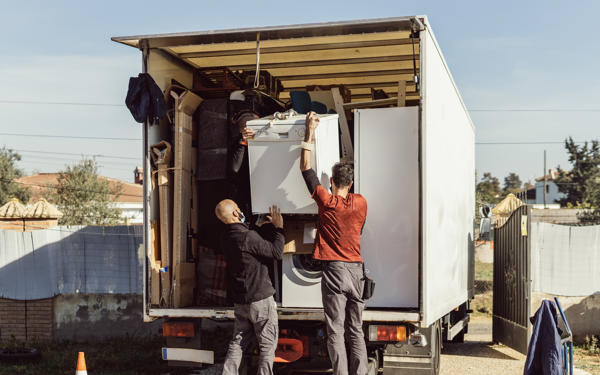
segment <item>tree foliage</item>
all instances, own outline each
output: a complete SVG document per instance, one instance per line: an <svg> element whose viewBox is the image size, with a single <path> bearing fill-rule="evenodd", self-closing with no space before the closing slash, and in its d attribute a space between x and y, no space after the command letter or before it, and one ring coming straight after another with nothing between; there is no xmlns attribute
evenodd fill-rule
<svg viewBox="0 0 600 375"><path fill-rule="evenodd" d="M57 183L52 189L51 198L57 205L64 215L60 220L60 224L71 225L110 225L119 223L121 219L121 209L115 207L114 202L121 192L123 186L111 187L108 181L98 176L98 167L96 161L91 159L84 159L75 165L67 166L65 170L60 172Z"/></svg>
<svg viewBox="0 0 600 375"><path fill-rule="evenodd" d="M27 203L32 195L28 188L15 182L14 180L23 176L23 171L16 166L16 162L21 161L21 156L17 153L10 149L4 147L0 149L0 207L6 203L12 198L18 198L22 203Z"/></svg>
<svg viewBox="0 0 600 375"><path fill-rule="evenodd" d="M491 204L498 203L502 195L502 192L498 178L494 177L488 172L483 174L482 180L476 185L476 196L479 201L487 204Z"/></svg>
<svg viewBox="0 0 600 375"><path fill-rule="evenodd" d="M588 207L596 209L600 208L600 145L597 140L586 142L580 146L576 144L570 136L565 142L565 147L569 155L569 161L572 167L570 171L566 171L558 167L558 177L556 181L560 192L565 193L566 197L560 200L561 205L579 207Z"/></svg>
<svg viewBox="0 0 600 375"><path fill-rule="evenodd" d="M512 172L509 175L504 178L504 185L503 189L504 195L509 195L507 194L511 193L515 194L522 191L522 182L520 178L516 173Z"/></svg>

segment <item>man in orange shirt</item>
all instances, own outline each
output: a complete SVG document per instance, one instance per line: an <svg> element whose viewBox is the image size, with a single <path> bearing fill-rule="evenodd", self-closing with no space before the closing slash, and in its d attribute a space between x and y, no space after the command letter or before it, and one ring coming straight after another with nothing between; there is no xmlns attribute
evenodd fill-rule
<svg viewBox="0 0 600 375"><path fill-rule="evenodd" d="M318 114L309 111L306 118L305 140L302 145L300 169L309 190L319 209L319 218L313 258L324 261L324 266L321 287L328 336L327 343L329 355L335 375L345 375L350 374L363 375L367 373L367 353L362 324L362 314L365 305L362 296L364 285L364 276L360 245L360 236L366 219L367 205L365 198L358 194L349 193L353 180L353 166L349 163L338 163L333 166L330 181L332 194L321 185L315 171L310 167L310 153L313 149L314 132L319 123ZM345 337L349 346L350 358L347 358Z"/></svg>

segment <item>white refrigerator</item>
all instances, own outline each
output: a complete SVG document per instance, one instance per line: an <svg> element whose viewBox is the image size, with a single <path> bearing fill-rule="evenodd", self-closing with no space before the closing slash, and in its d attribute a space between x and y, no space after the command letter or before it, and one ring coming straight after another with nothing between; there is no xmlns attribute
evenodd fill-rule
<svg viewBox="0 0 600 375"><path fill-rule="evenodd" d="M318 214L317 207L309 193L299 168L300 163L301 143L304 139L305 131L305 114L284 120L274 120L265 118L249 121L246 125L255 131L255 138L248 141L248 147L252 208L253 213L267 213L271 205L276 204L284 214ZM321 184L328 190L330 186L329 180L332 166L339 161L338 114L320 115L320 123L315 133L315 148L311 155L311 166L316 172Z"/></svg>
<svg viewBox="0 0 600 375"><path fill-rule="evenodd" d="M367 301L367 307L406 308L419 308L419 171L418 156L419 152L418 107L406 107L356 110L354 119L355 153L355 193L359 193L366 198L368 209L366 221L361 238L361 252L368 274L376 283L375 293L371 299Z"/></svg>

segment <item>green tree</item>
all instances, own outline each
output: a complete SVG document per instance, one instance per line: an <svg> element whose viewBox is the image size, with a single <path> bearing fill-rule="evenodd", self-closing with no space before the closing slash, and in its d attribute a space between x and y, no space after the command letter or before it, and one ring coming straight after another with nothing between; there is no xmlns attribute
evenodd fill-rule
<svg viewBox="0 0 600 375"><path fill-rule="evenodd" d="M0 149L0 207L6 203L12 198L18 198L21 202L26 203L28 202L31 196L29 189L22 185L16 182L14 180L23 176L23 171L16 166L16 162L21 161L21 156L17 153L10 149L4 147Z"/></svg>
<svg viewBox="0 0 600 375"><path fill-rule="evenodd" d="M566 197L560 200L561 205L600 208L600 146L599 141L595 140L583 144L579 147L570 136L565 142L565 147L569 155L569 161L571 165L571 170L567 171L557 168L558 174L556 181L560 192L565 193Z"/></svg>
<svg viewBox="0 0 600 375"><path fill-rule="evenodd" d="M508 195L510 193L516 194L517 193L521 191L522 191L522 182L519 177L516 173L511 172L509 175L504 178L504 185L503 189L504 195Z"/></svg>
<svg viewBox="0 0 600 375"><path fill-rule="evenodd" d="M56 185L52 186L51 198L64 214L59 223L67 225L112 225L121 222L121 210L113 204L122 191L122 186L111 187L108 181L98 176L98 167L96 161L91 159L84 159L75 165L67 166L65 170L60 172Z"/></svg>
<svg viewBox="0 0 600 375"><path fill-rule="evenodd" d="M482 180L476 185L476 196L478 201L482 202L486 204L491 204L498 203L501 197L502 192L498 178L494 177L488 172L483 174Z"/></svg>

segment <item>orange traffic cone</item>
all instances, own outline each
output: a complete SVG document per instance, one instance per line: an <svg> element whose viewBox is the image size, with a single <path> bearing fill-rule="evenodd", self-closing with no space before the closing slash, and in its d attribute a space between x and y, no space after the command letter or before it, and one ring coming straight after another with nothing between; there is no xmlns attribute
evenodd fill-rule
<svg viewBox="0 0 600 375"><path fill-rule="evenodd" d="M86 363L85 362L84 352L79 352L78 354L78 358L76 370L76 374L74 375L87 375Z"/></svg>

